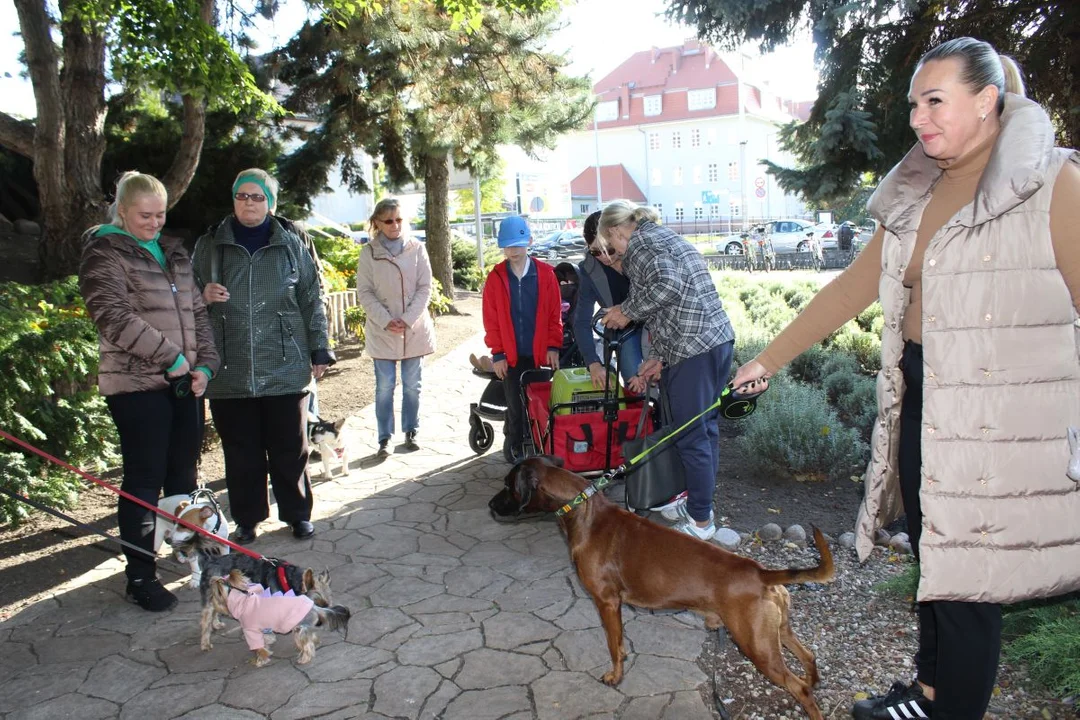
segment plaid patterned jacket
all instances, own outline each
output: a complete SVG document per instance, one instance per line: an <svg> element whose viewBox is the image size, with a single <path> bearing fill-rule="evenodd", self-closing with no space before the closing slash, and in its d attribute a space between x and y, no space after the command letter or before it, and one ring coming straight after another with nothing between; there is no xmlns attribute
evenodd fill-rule
<svg viewBox="0 0 1080 720"><path fill-rule="evenodd" d="M630 319L647 324L652 334L653 348L651 354L669 364L674 364L707 351L734 339L734 332L701 253L680 236L669 229L649 221L642 221L631 237L623 261L623 270L631 284L630 295L620 308Z"/></svg>

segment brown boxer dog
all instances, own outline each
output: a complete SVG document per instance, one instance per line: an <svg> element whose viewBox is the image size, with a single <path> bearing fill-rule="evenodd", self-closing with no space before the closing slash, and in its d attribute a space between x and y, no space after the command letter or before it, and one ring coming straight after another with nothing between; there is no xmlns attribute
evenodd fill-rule
<svg viewBox="0 0 1080 720"><path fill-rule="evenodd" d="M725 626L736 645L767 678L793 695L813 720L824 720L811 691L819 679L814 654L795 637L788 620L790 597L785 584L830 581L834 575L833 558L822 533L814 528L814 541L822 560L816 568L769 570L754 561L650 521L618 507L599 492L582 499L589 482L562 468L558 458L530 458L516 465L505 478L505 487L488 504L493 514L504 516L569 508L558 520L566 532L570 554L581 582L592 597L602 620L613 665L601 680L614 686L622 680L624 657L621 607L623 602L640 608L690 610L702 615L709 630ZM806 675L797 677L787 666L781 653L784 646L801 661Z"/></svg>

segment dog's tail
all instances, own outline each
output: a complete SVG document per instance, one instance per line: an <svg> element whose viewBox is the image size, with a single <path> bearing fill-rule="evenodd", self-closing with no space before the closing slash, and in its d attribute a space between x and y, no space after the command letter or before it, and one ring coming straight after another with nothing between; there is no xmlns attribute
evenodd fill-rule
<svg viewBox="0 0 1080 720"><path fill-rule="evenodd" d="M832 580L835 572L833 558L829 546L822 533L818 528L814 527L813 532L815 545L821 557L819 565L815 568L775 570L766 570L762 572L762 580L769 585L781 585L814 582L828 582Z"/></svg>
<svg viewBox="0 0 1080 720"><path fill-rule="evenodd" d="M332 630L342 630L347 627L351 614L350 610L346 607L341 605L330 606L323 608L316 606L316 610L319 618L319 624L327 627Z"/></svg>

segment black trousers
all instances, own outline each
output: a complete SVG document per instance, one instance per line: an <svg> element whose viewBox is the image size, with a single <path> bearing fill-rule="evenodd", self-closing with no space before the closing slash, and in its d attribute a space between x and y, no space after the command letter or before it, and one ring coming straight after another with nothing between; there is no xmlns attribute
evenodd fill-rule
<svg viewBox="0 0 1080 720"><path fill-rule="evenodd" d="M1002 615L1000 605L993 603L931 601L919 603L919 646L915 659L918 681L935 689L933 720L981 720L989 703L996 675L1001 646ZM919 489L921 481L922 388L923 382L922 346L909 341L905 345L902 364L906 387L902 406L899 445L899 477L911 544L917 560L922 529L922 516Z"/></svg>
<svg viewBox="0 0 1080 720"><path fill-rule="evenodd" d="M310 519L313 502L311 485L307 472L309 452L307 434L307 393L280 396L232 399L212 399L209 404L215 426L222 442L231 516L237 524L252 528L269 517L268 474L278 508L278 519L289 524Z"/></svg>
<svg viewBox="0 0 1080 720"><path fill-rule="evenodd" d="M504 431L505 443L510 445L516 451L520 449L524 440L527 429L524 422L524 407L521 397L521 375L526 371L536 368L533 356L519 356L517 364L509 368L503 381L506 403L506 416L504 424Z"/></svg>
<svg viewBox="0 0 1080 720"><path fill-rule="evenodd" d="M120 394L105 398L119 435L123 465L122 490L150 504L156 504L162 491L166 496L193 492L196 487L196 476L201 434L197 400L193 395L178 400L168 389ZM133 579L149 579L155 577L156 567L153 545L156 516L154 512L121 497L118 502L118 525L121 539L145 550L140 552L125 547L123 551L127 561L126 574Z"/></svg>

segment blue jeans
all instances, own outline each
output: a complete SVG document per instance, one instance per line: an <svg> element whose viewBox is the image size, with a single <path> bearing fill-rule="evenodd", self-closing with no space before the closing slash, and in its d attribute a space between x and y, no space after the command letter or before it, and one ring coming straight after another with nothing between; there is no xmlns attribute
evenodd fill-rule
<svg viewBox="0 0 1080 720"><path fill-rule="evenodd" d="M619 370L624 383L628 382L635 375L643 361L643 357L641 337L643 330L639 328L628 336L619 346L618 350L619 354L618 361Z"/></svg>
<svg viewBox="0 0 1080 720"><path fill-rule="evenodd" d="M407 433L418 430L418 419L421 382L422 356L398 361L375 359L374 364L376 383L376 412L379 443L390 439L395 429L393 406L393 399L396 382L397 364L401 364L402 399L401 420L402 430Z"/></svg>
<svg viewBox="0 0 1080 720"><path fill-rule="evenodd" d="M733 340L708 351L664 368L661 375L662 392L666 395L671 413L671 429L678 428L703 411L717 400L728 379L733 355ZM674 443L684 467L688 494L687 509L689 516L700 522L710 518L716 478L719 471L719 451L718 410L715 409L694 423L677 438Z"/></svg>

